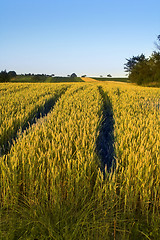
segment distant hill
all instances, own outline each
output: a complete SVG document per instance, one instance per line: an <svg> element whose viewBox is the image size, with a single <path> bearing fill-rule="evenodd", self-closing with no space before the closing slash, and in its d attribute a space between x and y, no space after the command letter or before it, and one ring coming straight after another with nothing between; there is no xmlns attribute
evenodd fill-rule
<svg viewBox="0 0 160 240"><path fill-rule="evenodd" d="M77 77L50 77L48 78L47 78L45 82L55 83L58 82L56 83L60 82L58 83L63 82L83 82L83 80L81 78Z"/></svg>
<svg viewBox="0 0 160 240"><path fill-rule="evenodd" d="M36 83L40 82L40 83L44 82L49 83L53 83L70 82L85 82L79 77L70 77L72 76L65 77L53 76L55 77L44 75L18 75L10 80L12 81L10 82L25 82ZM90 77L98 81L110 81L125 82L129 82L128 78L115 78L113 77L109 78L105 77L107 78L101 77Z"/></svg>
<svg viewBox="0 0 160 240"><path fill-rule="evenodd" d="M36 83L40 82L41 83L45 82L46 83L52 83L69 82L83 82L83 80L81 78L77 77L54 77L42 75L38 76L34 75L35 76L30 75L32 76L24 76L18 75L18 76L12 79L11 82L20 82L24 83L22 82L32 83Z"/></svg>

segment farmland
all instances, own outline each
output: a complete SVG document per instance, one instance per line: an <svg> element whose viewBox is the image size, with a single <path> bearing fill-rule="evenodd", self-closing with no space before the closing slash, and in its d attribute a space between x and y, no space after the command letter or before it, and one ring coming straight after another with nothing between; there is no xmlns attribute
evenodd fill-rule
<svg viewBox="0 0 160 240"><path fill-rule="evenodd" d="M12 81L10 82L29 83L53 83L70 82L83 82L80 77L63 77L57 76L51 77L53 76L40 75L40 74L38 75L18 75L10 80Z"/></svg>
<svg viewBox="0 0 160 240"><path fill-rule="evenodd" d="M96 80L101 81L107 81L120 82L129 82L129 79L128 78L124 78L120 77L122 78L109 77L105 78L107 77L92 77Z"/></svg>
<svg viewBox="0 0 160 240"><path fill-rule="evenodd" d="M1 149L0 162L1 186L0 190L1 206L1 223L0 233L1 239L54 239L58 240L67 239L106 239L158 239L160 235L160 154L159 150L160 142L159 136L160 116L160 90L156 88L146 88L124 83L109 83L98 82L60 83L10 83L0 84L0 143Z"/></svg>

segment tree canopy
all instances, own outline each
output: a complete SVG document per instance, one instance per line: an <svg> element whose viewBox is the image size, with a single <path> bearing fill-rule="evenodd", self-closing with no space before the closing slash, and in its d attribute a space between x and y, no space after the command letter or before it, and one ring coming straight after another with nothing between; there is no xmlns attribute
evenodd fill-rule
<svg viewBox="0 0 160 240"><path fill-rule="evenodd" d="M74 73L72 73L71 76L73 78L78 76Z"/></svg>
<svg viewBox="0 0 160 240"><path fill-rule="evenodd" d="M6 82L10 81L10 77L6 70L2 71L0 73L0 82Z"/></svg>
<svg viewBox="0 0 160 240"><path fill-rule="evenodd" d="M16 77L17 75L15 71L9 71L8 74L10 78L10 79Z"/></svg>
<svg viewBox="0 0 160 240"><path fill-rule="evenodd" d="M145 60L145 56L142 52L142 54L137 56L133 56L132 58L126 59L127 61L128 62L124 64L125 73L126 72L131 73L133 69L136 65L137 64Z"/></svg>
<svg viewBox="0 0 160 240"><path fill-rule="evenodd" d="M133 58L126 59L127 61L124 65L125 73L126 71L129 75L129 80L134 83L136 83L140 85L145 84L156 82L156 83L160 83L160 51L154 51L151 55L150 57L146 58L144 54L142 53L143 54L136 56L131 57ZM160 50L160 35L159 34L157 39L159 43L159 45L157 42L156 45L157 49Z"/></svg>

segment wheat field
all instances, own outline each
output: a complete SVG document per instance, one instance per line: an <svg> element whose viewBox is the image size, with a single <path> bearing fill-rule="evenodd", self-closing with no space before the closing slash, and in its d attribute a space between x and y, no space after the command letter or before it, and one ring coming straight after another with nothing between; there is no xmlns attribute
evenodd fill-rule
<svg viewBox="0 0 160 240"><path fill-rule="evenodd" d="M54 84L50 83L24 84L16 83L0 84L0 142L1 146L0 167L0 175L1 181L0 190L1 208L0 233L1 239L90 239L159 239L160 233L160 148L159 130L160 124L160 90L156 88L146 88L124 83L104 83L96 81L92 82Z"/></svg>

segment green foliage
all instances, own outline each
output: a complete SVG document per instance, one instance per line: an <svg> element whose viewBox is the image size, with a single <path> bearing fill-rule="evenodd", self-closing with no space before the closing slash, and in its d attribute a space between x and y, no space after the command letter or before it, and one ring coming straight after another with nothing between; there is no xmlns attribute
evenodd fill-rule
<svg viewBox="0 0 160 240"><path fill-rule="evenodd" d="M150 58L149 62L150 66L151 69L152 67L153 75L153 81L155 82L159 82L160 84L160 52L153 52L153 53Z"/></svg>
<svg viewBox="0 0 160 240"><path fill-rule="evenodd" d="M43 75L38 74L36 75L19 75L11 81L14 82L21 82L23 83L28 82L33 83L31 82L36 82L43 83L41 82L49 83L53 83L70 82L83 82L81 78L77 77L57 77L59 76L55 77L49 76L42 74Z"/></svg>
<svg viewBox="0 0 160 240"><path fill-rule="evenodd" d="M136 83L139 85L151 83L156 82L160 82L160 53L156 52L152 52L154 53L149 57L151 58L146 59L146 58L141 61L137 62L132 68L129 74L129 78L131 82Z"/></svg>
<svg viewBox="0 0 160 240"><path fill-rule="evenodd" d="M136 56L131 57L133 58L127 59L127 63L124 64L124 67L125 71L129 73L129 79L130 81L139 85L147 85L152 83L152 86L158 86L160 82L160 52L158 51L157 53L155 50L149 58L145 58L144 54L143 54ZM160 45L157 43L156 42L157 49L160 50ZM157 39L160 43L160 34Z"/></svg>
<svg viewBox="0 0 160 240"><path fill-rule="evenodd" d="M130 81L138 84L139 85L143 84L143 83L152 81L152 76L153 74L151 68L150 68L147 60L146 59L142 61L137 63L133 68L129 76Z"/></svg>
<svg viewBox="0 0 160 240"><path fill-rule="evenodd" d="M47 76L45 75L38 74L33 76L32 76L31 80L34 82L45 82L47 78Z"/></svg>
<svg viewBox="0 0 160 240"><path fill-rule="evenodd" d="M131 57L133 58L127 59L126 58L127 62L125 65L124 63L125 67L124 65L125 72L131 73L134 68L137 64L138 63L140 63L144 61L145 59L145 55L143 54L136 56Z"/></svg>
<svg viewBox="0 0 160 240"><path fill-rule="evenodd" d="M128 78L127 77L125 78L117 78L111 77L113 78L109 77L105 78L104 76L103 78L97 77L92 77L96 80L101 81L111 81L115 82L113 81L118 82L128 82Z"/></svg>
<svg viewBox="0 0 160 240"><path fill-rule="evenodd" d="M8 74L10 78L11 79L16 77L17 75L15 71L9 71Z"/></svg>
<svg viewBox="0 0 160 240"><path fill-rule="evenodd" d="M73 78L77 77L78 76L74 73L72 73L71 76Z"/></svg>
<svg viewBox="0 0 160 240"><path fill-rule="evenodd" d="M10 77L8 73L7 74L6 70L2 71L0 73L0 82L9 82L10 81Z"/></svg>
<svg viewBox="0 0 160 240"><path fill-rule="evenodd" d="M54 83L69 82L83 82L81 78L77 77L50 77L45 81L48 82Z"/></svg>

